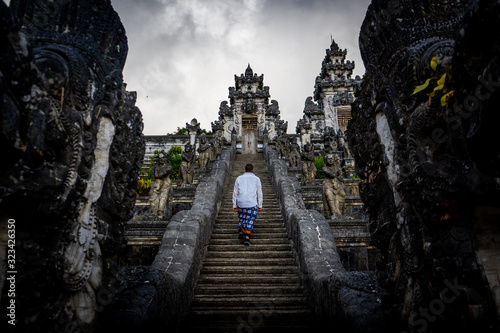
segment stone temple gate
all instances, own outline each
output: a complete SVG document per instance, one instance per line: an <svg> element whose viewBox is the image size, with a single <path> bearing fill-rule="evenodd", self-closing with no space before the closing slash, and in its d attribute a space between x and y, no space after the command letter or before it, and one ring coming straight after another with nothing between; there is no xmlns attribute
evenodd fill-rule
<svg viewBox="0 0 500 333"><path fill-rule="evenodd" d="M244 74L239 76L235 75L235 86L229 88L229 96L230 105L225 101L221 102L219 113L219 119L216 123L222 123L224 127L223 136L229 143L231 140L231 135L235 135L237 142L237 149L241 149L241 152L249 154L256 153L258 148L262 149L262 139L265 133L272 141L277 135L276 129L279 125L280 113L277 100L271 100L271 104L269 104L270 95L268 86L263 85L264 74L260 75L254 74L252 69L249 64Z"/></svg>

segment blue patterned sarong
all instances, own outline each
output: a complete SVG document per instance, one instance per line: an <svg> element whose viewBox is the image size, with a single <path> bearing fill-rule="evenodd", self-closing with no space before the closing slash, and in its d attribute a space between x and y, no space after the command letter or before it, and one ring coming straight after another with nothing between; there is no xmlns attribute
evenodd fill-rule
<svg viewBox="0 0 500 333"><path fill-rule="evenodd" d="M239 222L238 226L241 231L246 235L250 235L253 229L254 223L257 217L257 211L258 207L256 205L255 207L245 208L238 208L238 216Z"/></svg>

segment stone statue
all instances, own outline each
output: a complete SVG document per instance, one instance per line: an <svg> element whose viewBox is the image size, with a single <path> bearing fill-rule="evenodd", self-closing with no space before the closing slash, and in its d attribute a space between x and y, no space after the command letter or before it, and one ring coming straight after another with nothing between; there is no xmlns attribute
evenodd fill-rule
<svg viewBox="0 0 500 333"><path fill-rule="evenodd" d="M494 226L487 226L480 211L500 211L500 146L498 142L500 65L499 61L500 39L489 32L500 30L500 4L496 1L458 1L451 4L445 1L428 2L423 0L405 1L373 0L360 30L360 49L366 72L352 108L352 117L347 128L349 146L363 185L361 193L369 219L372 242L382 252L376 268L385 295L382 299L382 311L399 331L488 331L490 327L497 327L500 300L498 296L500 263L489 259L499 257L498 245L490 241L499 235L498 212L490 221L496 220ZM456 291L453 301L443 296L452 290ZM426 82L430 84L420 92L415 89ZM387 15L392 18L379 20L380 15ZM436 84L441 77L443 85Z"/></svg>
<svg viewBox="0 0 500 333"><path fill-rule="evenodd" d="M221 130L215 132L215 139L214 143L215 153L215 158L217 158L222 152L224 143L224 139L222 131Z"/></svg>
<svg viewBox="0 0 500 333"><path fill-rule="evenodd" d="M206 170L207 167L209 162L212 157L212 148L213 148L212 144L208 141L206 136L201 134L200 138L200 142L198 150L199 155L198 157L199 165L200 169L205 170Z"/></svg>
<svg viewBox="0 0 500 333"><path fill-rule="evenodd" d="M309 142L304 145L304 150L302 154L302 184L307 185L313 183L316 175L316 167L314 163L315 156L314 151L314 146Z"/></svg>
<svg viewBox="0 0 500 333"><path fill-rule="evenodd" d="M196 137L201 133L200 124L195 117L190 121L190 123L186 123L186 126L187 132L190 137L190 143L191 145L195 145L196 143Z"/></svg>
<svg viewBox="0 0 500 333"><path fill-rule="evenodd" d="M262 132L263 142L263 146L265 147L269 145L269 132L267 127L265 127L263 133Z"/></svg>
<svg viewBox="0 0 500 333"><path fill-rule="evenodd" d="M349 150L347 142L346 142L344 133L340 130L339 129L338 138L338 149L341 153L343 158L350 158L351 156L350 150Z"/></svg>
<svg viewBox="0 0 500 333"><path fill-rule="evenodd" d="M288 152L289 162L290 167L298 167L299 165L300 158L299 147L294 138L288 142L289 144Z"/></svg>
<svg viewBox="0 0 500 333"><path fill-rule="evenodd" d="M346 194L344 189L343 174L340 164L340 160L337 155L329 154L325 157L325 162L323 165L322 170L325 176L323 184L323 194L326 205L325 206L325 211L327 211L332 219L341 216L345 214L345 198Z"/></svg>
<svg viewBox="0 0 500 333"><path fill-rule="evenodd" d="M281 134L278 138L277 142L278 144L277 150L279 155L279 158L283 159L288 157L288 141L286 137L286 134Z"/></svg>
<svg viewBox="0 0 500 333"><path fill-rule="evenodd" d="M237 139L237 132L235 127L234 126L231 132L231 145L232 147L236 147Z"/></svg>
<svg viewBox="0 0 500 333"><path fill-rule="evenodd" d="M232 116L233 114L232 110L231 109L228 105L228 103L227 101L223 101L220 103L219 114L221 117L228 116Z"/></svg>
<svg viewBox="0 0 500 333"><path fill-rule="evenodd" d="M165 211L171 191L171 185L170 174L172 170L172 167L170 163L170 156L162 150L154 161L152 169L151 186L149 202L150 204L150 212L157 217L162 218L169 215Z"/></svg>
<svg viewBox="0 0 500 333"><path fill-rule="evenodd" d="M16 329L24 332L63 331L70 326L73 331L92 332L98 306L98 292L114 275L119 264L117 259L123 239L119 226L132 217L138 181L138 169L144 154L143 124L140 110L135 106L136 94L125 89L122 73L128 50L124 27L109 1L71 0L60 1L40 0L12 0L9 7L0 1L0 101L0 140L2 149L0 187L0 210L4 218L0 220L0 230L7 230L7 216L15 220L16 233L16 281L21 282L15 292L18 314ZM5 270L0 275L0 285L6 287Z"/></svg>
<svg viewBox="0 0 500 333"><path fill-rule="evenodd" d="M280 114L279 105L277 101L275 100L271 100L271 104L267 106L266 115L271 115L276 116Z"/></svg>
<svg viewBox="0 0 500 333"><path fill-rule="evenodd" d="M325 155L336 153L338 148L337 143L337 136L333 127L327 126L324 130L324 155L327 156Z"/></svg>
<svg viewBox="0 0 500 333"><path fill-rule="evenodd" d="M182 155L182 160L180 168L181 181L181 185L184 186L193 184L194 172L194 165L196 157L195 155L194 146L188 143L184 146L184 151Z"/></svg>

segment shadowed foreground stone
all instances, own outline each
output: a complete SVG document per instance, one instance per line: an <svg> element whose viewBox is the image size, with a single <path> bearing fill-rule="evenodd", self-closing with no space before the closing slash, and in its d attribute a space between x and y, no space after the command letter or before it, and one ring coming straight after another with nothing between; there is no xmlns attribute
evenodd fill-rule
<svg viewBox="0 0 500 333"><path fill-rule="evenodd" d="M95 319L106 300L102 293L112 281L116 282L116 274L122 247L122 222L131 218L135 201L139 167L144 153L142 113L135 105L136 93L127 91L121 75L128 50L124 27L109 1L101 0L30 1L12 0L9 8L0 1L0 152L0 231L7 227L8 219L15 221L15 266L0 266L0 285L3 289L1 303L4 310L8 301L5 270L16 271L16 329L25 332L93 331ZM0 253L6 253L7 241L0 243Z"/></svg>
<svg viewBox="0 0 500 333"><path fill-rule="evenodd" d="M441 1L373 0L362 26L360 36L360 48L367 71L352 110L352 119L348 126L349 144L356 162L356 171L362 179L361 196L369 215L372 240L382 254L376 268L378 280L384 291L382 301L383 311L392 331L499 331L500 298L498 276L500 269L499 225L500 217L500 150L498 143L500 64L499 60L500 38L491 32L500 30L500 6L497 1ZM430 79L428 88L413 94L416 87L422 84ZM444 86L438 87L437 81L444 77Z"/></svg>

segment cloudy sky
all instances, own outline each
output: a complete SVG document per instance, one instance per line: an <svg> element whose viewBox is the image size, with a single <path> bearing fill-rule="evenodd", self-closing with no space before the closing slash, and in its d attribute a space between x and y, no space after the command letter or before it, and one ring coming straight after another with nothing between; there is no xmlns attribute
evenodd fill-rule
<svg viewBox="0 0 500 333"><path fill-rule="evenodd" d="M297 120L301 118L305 99L313 94L315 78L319 74L326 49L331 45L331 35L339 46L348 50L347 58L356 62L355 74L362 76L364 71L358 47L359 30L370 0L140 0L112 0L112 4L120 16L127 32L129 44L129 52L124 71L124 77L128 90L138 91L137 104L143 114L146 135L159 135L169 133L195 118L201 123L201 127L211 131L210 122L217 120L220 102L228 99L228 87L234 86L234 75L243 74L249 62L255 74L264 74L264 84L270 87L271 98L279 102L282 119L288 121L288 132L294 134Z"/></svg>
<svg viewBox="0 0 500 333"><path fill-rule="evenodd" d="M264 74L264 84L270 87L271 98L278 101L281 112L281 118L288 122L288 133L295 133L296 121L302 118L304 102L314 91L315 78L320 73L322 61L333 37L340 47L348 50L347 58L356 62L355 75L364 75L364 69L358 49L359 30L370 0L111 0L125 27L129 43L129 50L124 72L127 89L138 93L137 105L143 113L145 135L159 135L174 132L177 127L182 127L193 118L197 118L203 128L211 130L210 122L218 119L218 112L221 101L228 100L228 87L234 86L234 75L242 75L249 63L256 74Z"/></svg>

